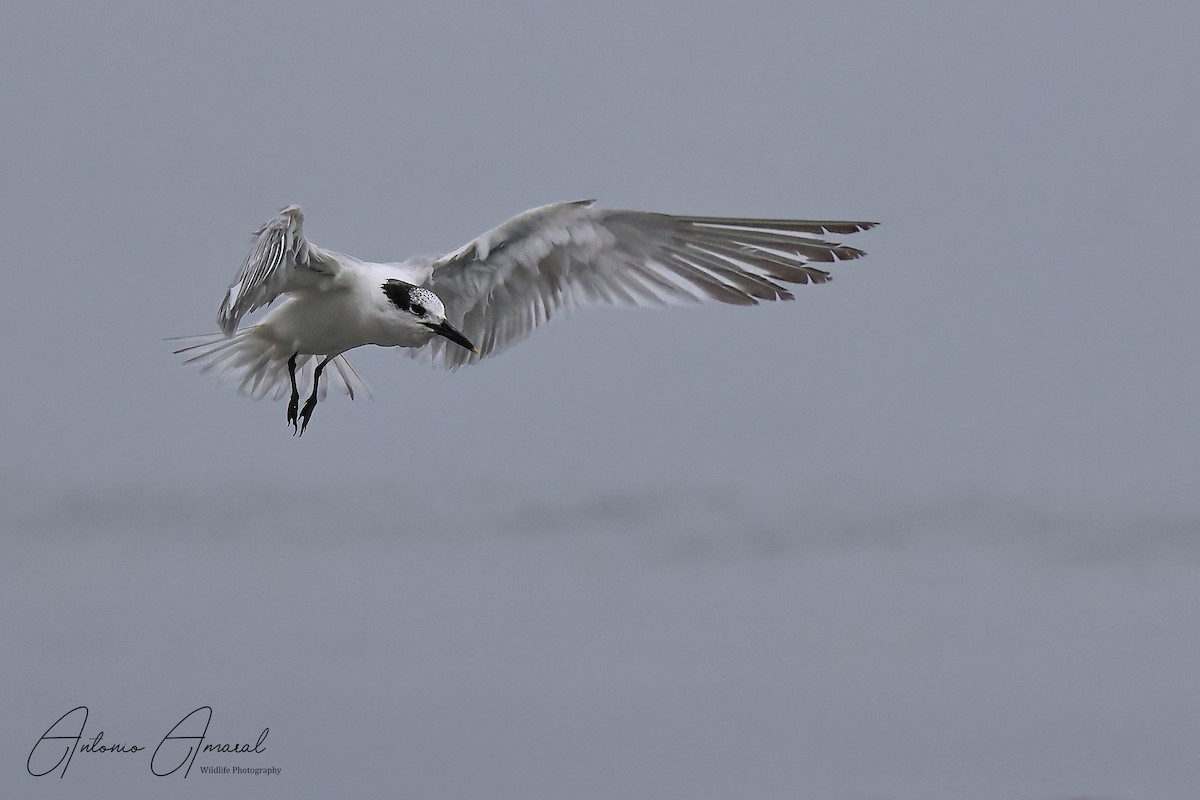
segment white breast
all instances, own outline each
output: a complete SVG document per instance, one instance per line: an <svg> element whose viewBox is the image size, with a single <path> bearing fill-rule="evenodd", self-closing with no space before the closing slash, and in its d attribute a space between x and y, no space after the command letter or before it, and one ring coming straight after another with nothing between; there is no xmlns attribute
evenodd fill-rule
<svg viewBox="0 0 1200 800"><path fill-rule="evenodd" d="M338 275L336 280L322 290L298 292L266 316L261 322L262 334L293 352L334 355L362 345L418 347L427 343L434 335L428 328L390 304L382 290L383 282L391 277L410 282L418 276L417 270L405 269L406 265L391 265L363 263Z"/></svg>

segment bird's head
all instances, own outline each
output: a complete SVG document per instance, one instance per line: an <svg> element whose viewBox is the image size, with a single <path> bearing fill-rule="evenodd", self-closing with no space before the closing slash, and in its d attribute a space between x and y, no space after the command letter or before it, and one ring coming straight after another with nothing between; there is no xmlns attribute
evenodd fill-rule
<svg viewBox="0 0 1200 800"><path fill-rule="evenodd" d="M445 307L440 298L430 290L395 279L390 279L382 284L383 292L398 312L409 316L411 321L424 326L437 335L442 336L478 355L478 349L460 332L446 321Z"/></svg>

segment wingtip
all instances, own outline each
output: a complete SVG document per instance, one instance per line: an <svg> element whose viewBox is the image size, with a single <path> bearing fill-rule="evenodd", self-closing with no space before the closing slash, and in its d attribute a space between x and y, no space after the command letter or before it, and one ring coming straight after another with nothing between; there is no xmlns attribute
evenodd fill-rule
<svg viewBox="0 0 1200 800"><path fill-rule="evenodd" d="M216 319L219 328L222 334L226 337L232 337L237 328L237 321L231 318L224 313L219 313Z"/></svg>

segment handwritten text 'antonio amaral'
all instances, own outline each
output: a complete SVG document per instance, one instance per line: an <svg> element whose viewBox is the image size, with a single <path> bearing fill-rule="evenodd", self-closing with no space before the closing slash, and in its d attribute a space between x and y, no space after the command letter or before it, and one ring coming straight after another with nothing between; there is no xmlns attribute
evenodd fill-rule
<svg viewBox="0 0 1200 800"><path fill-rule="evenodd" d="M33 777L41 777L59 770L59 778L64 777L76 753L103 754L107 757L139 756L148 750L147 746L125 742L115 743L106 741L103 729L90 737L84 737L89 711L86 706L77 706L55 721L36 742L27 760L27 770ZM150 769L154 775L164 777L175 774L183 767L183 778L187 777L199 753L228 755L265 753L269 728L264 728L254 744L206 741L213 712L211 706L202 706L189 713L173 726L159 742L150 758Z"/></svg>

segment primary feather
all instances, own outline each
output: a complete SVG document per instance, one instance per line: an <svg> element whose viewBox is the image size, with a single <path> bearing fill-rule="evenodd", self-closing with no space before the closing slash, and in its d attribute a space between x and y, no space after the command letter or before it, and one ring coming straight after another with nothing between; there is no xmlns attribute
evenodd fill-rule
<svg viewBox="0 0 1200 800"><path fill-rule="evenodd" d="M253 397L281 396L309 388L316 364L328 363L339 386L350 396L368 391L343 352L363 345L400 346L452 370L504 351L553 318L590 305L656 306L707 301L744 305L793 298L788 285L828 282L830 275L819 266L860 257L864 251L822 238L865 231L873 222L685 216L592 207L592 200L552 204L524 212L440 258L414 258L398 263L372 263L316 246L305 237L301 207L290 205L255 231L252 245L216 314L221 333L195 337L177 352ZM244 317L282 297L286 298L255 325L238 330ZM297 369L295 391L286 362L294 358ZM312 404L327 390L324 383L312 388ZM306 425L311 403L300 415ZM289 408L289 422L295 424L295 408Z"/></svg>
<svg viewBox="0 0 1200 800"><path fill-rule="evenodd" d="M794 298L784 284L824 283L830 279L829 273L808 263L859 258L862 250L822 240L814 235L865 231L876 223L860 222L683 216L591 207L592 200L549 205L523 213L433 263L428 285L446 303L448 319L479 347L478 355L436 339L427 346L435 362L452 369L502 351L554 317L590 304L645 306L714 301L743 305Z"/></svg>

